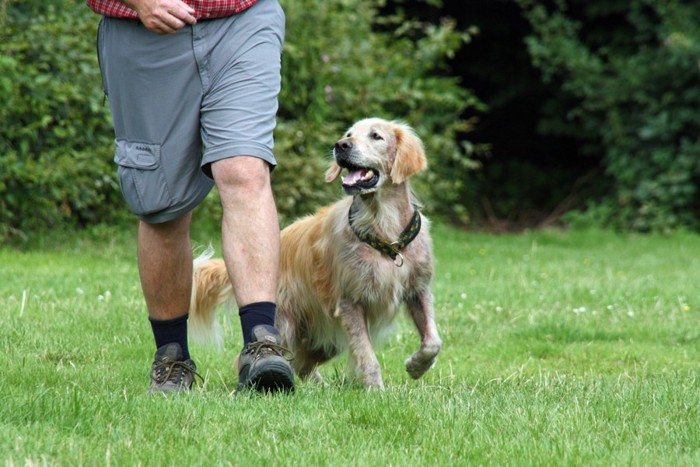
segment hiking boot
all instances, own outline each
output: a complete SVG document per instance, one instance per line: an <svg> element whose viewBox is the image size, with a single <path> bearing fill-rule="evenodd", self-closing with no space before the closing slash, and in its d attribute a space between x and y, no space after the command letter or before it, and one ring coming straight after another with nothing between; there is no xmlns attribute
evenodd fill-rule
<svg viewBox="0 0 700 467"><path fill-rule="evenodd" d="M190 359L184 360L182 349L178 343L169 343L157 349L152 367L149 393L166 393L184 391L190 390L193 384L195 376L199 376L196 371L196 364Z"/></svg>
<svg viewBox="0 0 700 467"><path fill-rule="evenodd" d="M280 345L281 338L278 332L274 327L266 325L258 325L253 328L251 333L254 340L244 347L239 358L239 382L237 387L239 391L247 388L251 388L261 392L294 391L294 374L289 362L293 357L292 353Z"/></svg>

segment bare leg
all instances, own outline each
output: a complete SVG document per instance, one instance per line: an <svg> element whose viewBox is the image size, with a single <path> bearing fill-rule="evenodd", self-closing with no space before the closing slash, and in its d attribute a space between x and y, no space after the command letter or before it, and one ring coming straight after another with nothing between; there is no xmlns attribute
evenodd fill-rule
<svg viewBox="0 0 700 467"><path fill-rule="evenodd" d="M245 345L238 361L238 390L253 388L259 391L288 391L294 389L294 373L286 357L276 344L280 343L279 334L261 326L274 324L274 305L276 298L280 253L280 234L276 208L270 181L269 165L261 159L247 156L238 156L221 160L212 164L212 173L218 187L224 212L222 226L222 238L224 259L239 309L244 342L261 344L266 348L257 347L260 353L255 356L256 346ZM243 306L248 306L245 315L240 313ZM246 335L252 340L246 342Z"/></svg>
<svg viewBox="0 0 700 467"><path fill-rule="evenodd" d="M189 310L190 297L192 284L192 253L189 232L191 214L188 213L180 218L160 224L148 224L143 222L139 223L138 242L138 263L142 287L149 314L152 318L159 320L168 320L184 316Z"/></svg>
<svg viewBox="0 0 700 467"><path fill-rule="evenodd" d="M221 160L212 164L212 172L219 191L224 212L222 226L222 237L224 258L239 307L252 303L264 301L275 302L279 267L279 251L280 235L276 207L271 188L269 168L266 162L256 157L239 156Z"/></svg>

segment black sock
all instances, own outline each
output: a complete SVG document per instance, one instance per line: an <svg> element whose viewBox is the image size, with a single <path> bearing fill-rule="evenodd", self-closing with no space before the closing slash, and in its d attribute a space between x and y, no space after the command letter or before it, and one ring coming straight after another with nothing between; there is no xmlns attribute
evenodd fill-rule
<svg viewBox="0 0 700 467"><path fill-rule="evenodd" d="M244 341L244 346L251 342L254 339L252 335L252 329L258 325L265 325L274 326L275 315L276 311L276 304L272 302L255 302L239 308L239 313Z"/></svg>
<svg viewBox="0 0 700 467"><path fill-rule="evenodd" d="M188 314L183 315L185 316L169 320L156 320L150 317L149 318L152 327L157 349L169 343L175 343L179 344L183 352L184 361L190 358L187 335L187 326Z"/></svg>

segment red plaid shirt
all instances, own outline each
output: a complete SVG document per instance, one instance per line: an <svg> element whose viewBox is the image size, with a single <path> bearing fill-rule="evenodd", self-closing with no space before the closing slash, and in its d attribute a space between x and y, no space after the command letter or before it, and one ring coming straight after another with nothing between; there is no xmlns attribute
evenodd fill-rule
<svg viewBox="0 0 700 467"><path fill-rule="evenodd" d="M194 18L201 19L206 19L230 16L246 9L253 5L258 0L185 0L186 3L192 6L195 10ZM112 17L130 19L138 19L137 13L123 3L117 0L87 0L87 5L95 12L102 15Z"/></svg>

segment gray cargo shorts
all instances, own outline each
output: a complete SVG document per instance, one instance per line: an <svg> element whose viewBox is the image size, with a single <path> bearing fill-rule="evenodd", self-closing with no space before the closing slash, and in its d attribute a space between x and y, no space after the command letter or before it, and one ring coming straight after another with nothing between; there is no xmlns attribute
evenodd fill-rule
<svg viewBox="0 0 700 467"><path fill-rule="evenodd" d="M123 195L132 212L145 222L158 223L174 219L190 211L205 198L213 186L210 164L221 159L243 155L262 158L274 169L273 140L281 78L281 55L285 29L285 16L277 0L259 0L256 4L239 14L224 18L202 21L193 26L186 26L173 35L158 35L147 30L139 22L105 17L101 22L98 33L98 55L105 91L109 98L116 139L115 159Z"/></svg>

